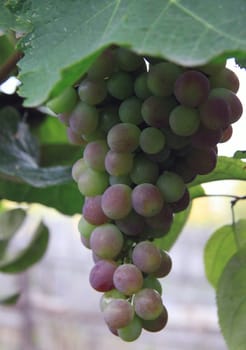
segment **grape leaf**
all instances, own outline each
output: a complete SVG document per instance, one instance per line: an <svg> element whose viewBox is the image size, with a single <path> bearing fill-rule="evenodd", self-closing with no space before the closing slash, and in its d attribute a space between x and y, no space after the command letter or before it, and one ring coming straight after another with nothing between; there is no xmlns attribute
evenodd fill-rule
<svg viewBox="0 0 246 350"><path fill-rule="evenodd" d="M4 306L8 306L11 305L16 304L16 303L18 300L20 296L20 293L16 293L12 294L6 297L2 298L0 298L0 305Z"/></svg>
<svg viewBox="0 0 246 350"><path fill-rule="evenodd" d="M33 28L29 17L30 1L21 0L17 1L13 1L1 0L0 5L0 30L4 32L4 31L15 30L20 33L24 33L29 31Z"/></svg>
<svg viewBox="0 0 246 350"><path fill-rule="evenodd" d="M30 23L34 28L22 41L22 49L25 53L25 57L20 61L20 78L23 84L20 89L20 94L28 99L24 103L28 106L41 105L48 97L56 96L79 79L102 49L111 44L116 44L131 47L136 53L161 57L186 66L194 66L204 64L217 56L246 56L246 29L244 25L246 6L245 0L223 1L223 7L220 0L197 1L193 0L158 0L154 1L150 0L135 1L129 0L94 0L84 1L76 0L72 2L68 0L21 0L22 7L9 9L12 13L25 23Z"/></svg>
<svg viewBox="0 0 246 350"><path fill-rule="evenodd" d="M237 243L235 239L235 235L237 235L237 239L242 247L246 242L246 220L241 220L236 223L235 228L231 225L226 225L222 227L215 231L208 241L205 247L204 256L205 270L208 281L216 288L218 284L219 279L227 263L233 255L237 252L238 248Z"/></svg>
<svg viewBox="0 0 246 350"><path fill-rule="evenodd" d="M230 350L244 350L246 342L246 334L245 330L246 320L246 246L245 246L233 256L226 265L218 284L217 291L217 301L219 320L222 332Z"/></svg>
<svg viewBox="0 0 246 350"><path fill-rule="evenodd" d="M238 159L246 159L246 151L238 151L240 150L237 151L234 153L233 158Z"/></svg>
<svg viewBox="0 0 246 350"><path fill-rule="evenodd" d="M0 174L2 177L12 179L19 182L25 182L36 187L45 187L60 184L71 181L71 166L39 167L39 148L36 141L31 134L26 123L21 121L18 112L9 106L0 110L0 121L1 125L0 134Z"/></svg>
<svg viewBox="0 0 246 350"><path fill-rule="evenodd" d="M46 226L41 222L35 231L33 238L29 245L24 249L16 256L6 261L0 263L0 272L7 273L18 273L23 271L39 261L43 256L46 251L48 245L49 237L49 232Z"/></svg>

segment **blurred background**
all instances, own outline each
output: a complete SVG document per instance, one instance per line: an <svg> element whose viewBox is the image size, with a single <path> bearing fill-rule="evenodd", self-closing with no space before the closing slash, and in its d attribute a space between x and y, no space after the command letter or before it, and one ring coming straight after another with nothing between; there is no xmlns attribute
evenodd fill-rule
<svg viewBox="0 0 246 350"><path fill-rule="evenodd" d="M43 259L36 265L25 273L15 276L0 274L0 295L7 295L16 290L22 289L22 294L16 306L0 307L0 350L78 350L82 349L105 350L115 349L120 350L158 350L167 348L171 350L212 350L226 350L227 348L219 329L215 300L215 292L206 280L203 262L203 249L208 239L217 228L232 222L230 199L219 197L194 199L192 212L183 232L170 252L173 262L173 268L169 276L162 280L164 302L169 312L169 320L165 329L157 334L145 332L133 343L125 343L110 333L107 329L99 309L100 294L91 288L88 281L89 272L93 264L90 251L81 245L77 227L79 216L66 217L53 210L37 205L30 206L28 210L28 218L9 247L16 252L25 246L36 224L41 217L49 228L51 234L49 247ZM219 154L231 156L237 150L245 150L245 140L246 120L245 116L235 125L232 139L219 147ZM246 195L246 183L238 181L227 181L218 183L211 183L204 186L208 194L223 194ZM246 71L238 68L233 60L228 60L228 66L238 74L242 85L238 94L246 109ZM235 208L236 219L246 218L246 201L240 201ZM10 207L17 207L12 203L6 203Z"/></svg>

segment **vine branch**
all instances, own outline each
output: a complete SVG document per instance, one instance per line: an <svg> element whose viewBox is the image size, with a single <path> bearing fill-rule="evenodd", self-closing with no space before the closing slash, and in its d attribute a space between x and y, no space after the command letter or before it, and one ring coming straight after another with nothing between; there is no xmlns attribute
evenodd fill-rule
<svg viewBox="0 0 246 350"><path fill-rule="evenodd" d="M2 84L8 77L11 71L15 68L18 61L22 58L24 54L20 51L15 51L8 59L0 68L0 84Z"/></svg>

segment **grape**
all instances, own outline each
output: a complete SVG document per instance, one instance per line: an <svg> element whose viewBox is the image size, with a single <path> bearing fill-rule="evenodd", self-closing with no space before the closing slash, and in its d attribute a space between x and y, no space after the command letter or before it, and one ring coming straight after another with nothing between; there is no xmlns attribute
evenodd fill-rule
<svg viewBox="0 0 246 350"><path fill-rule="evenodd" d="M64 125L69 126L70 113L66 112L62 112L62 113L57 115L58 118Z"/></svg>
<svg viewBox="0 0 246 350"><path fill-rule="evenodd" d="M227 68L225 68L210 77L210 83L212 88L225 88L235 93L238 91L239 87L239 81L237 76L234 72Z"/></svg>
<svg viewBox="0 0 246 350"><path fill-rule="evenodd" d="M163 304L163 309L161 313L156 319L152 320L142 320L142 327L146 330L150 332L157 332L161 330L166 326L168 319L168 314L165 306Z"/></svg>
<svg viewBox="0 0 246 350"><path fill-rule="evenodd" d="M209 148L214 147L218 143L221 138L222 134L222 130L220 129L212 130L205 127L204 125L200 124L200 126L196 132L191 136L191 144L196 148L206 149Z"/></svg>
<svg viewBox="0 0 246 350"><path fill-rule="evenodd" d="M214 130L226 128L229 124L230 123L231 111L230 107L224 98L217 96L209 95L208 99L201 105L199 109L200 111L200 116L201 120L206 128Z"/></svg>
<svg viewBox="0 0 246 350"><path fill-rule="evenodd" d="M75 182L78 182L78 180L80 176L83 172L83 171L87 169L88 167L84 159L82 158L80 158L73 164L72 169L72 177Z"/></svg>
<svg viewBox="0 0 246 350"><path fill-rule="evenodd" d="M177 104L177 103L173 97L169 97L163 98L156 96L151 96L148 98L143 102L141 110L142 116L145 122L149 125L158 128L164 128L168 126L169 124L169 117L170 113L172 110Z"/></svg>
<svg viewBox="0 0 246 350"><path fill-rule="evenodd" d="M159 248L157 248L154 244L149 241L142 241L135 246L132 252L132 260L134 264L135 265L143 272L148 273L152 273L156 271L159 267L161 263L161 256Z"/></svg>
<svg viewBox="0 0 246 350"><path fill-rule="evenodd" d="M134 83L134 90L137 97L143 100L146 99L151 96L151 93L148 87L147 82L148 73L146 72L141 73L143 74L138 75Z"/></svg>
<svg viewBox="0 0 246 350"><path fill-rule="evenodd" d="M140 131L138 127L133 124L127 123L122 123L114 125L108 132L107 141L109 146L112 151L119 152L133 152L138 147L139 143Z"/></svg>
<svg viewBox="0 0 246 350"><path fill-rule="evenodd" d="M190 138L186 136L180 136L174 133L173 132L172 130L165 128L167 129L162 129L163 132L165 136L167 147L169 147L171 149L178 150L184 147L190 143Z"/></svg>
<svg viewBox="0 0 246 350"><path fill-rule="evenodd" d="M123 246L123 236L119 229L113 224L107 223L97 227L92 231L90 239L90 245L93 252L99 257L106 259L112 259L118 256Z"/></svg>
<svg viewBox="0 0 246 350"><path fill-rule="evenodd" d="M122 47L116 49L116 55L119 67L123 70L129 72L135 71L136 70L142 66L143 62L144 62L142 57L127 49Z"/></svg>
<svg viewBox="0 0 246 350"><path fill-rule="evenodd" d="M71 112L74 108L76 105L78 99L76 91L73 87L68 87L64 89L64 90L61 94L54 98L48 101L47 106L50 110L57 114Z"/></svg>
<svg viewBox="0 0 246 350"><path fill-rule="evenodd" d="M171 152L169 148L165 147L161 150L161 151L155 154L148 155L148 159L154 162L157 162L161 164L167 160L168 160L171 154Z"/></svg>
<svg viewBox="0 0 246 350"><path fill-rule="evenodd" d="M190 202L190 197L188 189L186 188L184 193L182 197L177 201L169 204L173 212L176 213L184 210L189 206Z"/></svg>
<svg viewBox="0 0 246 350"><path fill-rule="evenodd" d="M148 74L147 83L150 90L154 95L159 96L170 96L172 93L174 88L174 84L179 75L182 73L182 69L173 63L169 62L162 62L155 65L150 66L150 69Z"/></svg>
<svg viewBox="0 0 246 350"><path fill-rule="evenodd" d="M153 127L148 127L143 130L142 131L140 135L140 141L139 139L140 146L143 151L148 154L155 154L161 151L163 148L165 144L165 137L163 133L158 129Z"/></svg>
<svg viewBox="0 0 246 350"><path fill-rule="evenodd" d="M101 53L93 63L87 72L89 78L96 79L101 79L110 77L113 73L116 67L116 60L115 53L112 49L108 48Z"/></svg>
<svg viewBox="0 0 246 350"><path fill-rule="evenodd" d="M229 104L231 113L230 115L229 122L232 123L233 123L239 120L243 112L243 109L242 104L238 97L237 98L236 94L229 90L224 88L214 88L210 93L211 96L217 96L222 98Z"/></svg>
<svg viewBox="0 0 246 350"><path fill-rule="evenodd" d="M134 158L134 162L133 167L130 173L130 176L132 180L135 184L148 183L155 183L159 175L159 169L157 164L150 160L144 155L143 154L139 154Z"/></svg>
<svg viewBox="0 0 246 350"><path fill-rule="evenodd" d="M150 288L145 288L136 293L134 299L134 306L136 314L142 319L145 320L153 320L157 318L163 311L163 306L160 294L155 290Z"/></svg>
<svg viewBox="0 0 246 350"><path fill-rule="evenodd" d="M226 63L226 59L224 59L220 61L216 60L212 61L205 65L201 66L198 67L198 71L199 70L210 76L211 75L217 74L219 72L223 69L225 68Z"/></svg>
<svg viewBox="0 0 246 350"><path fill-rule="evenodd" d="M126 297L123 293L118 290L114 288L114 289L108 291L103 294L100 300L100 307L101 311L104 311L106 307L107 307L109 303L115 299L126 299Z"/></svg>
<svg viewBox="0 0 246 350"><path fill-rule="evenodd" d="M92 287L96 290L100 292L105 292L110 290L114 288L113 281L113 274L117 267L117 263L115 261L109 260L100 260L95 264L91 270L89 278L90 283Z"/></svg>
<svg viewBox="0 0 246 350"><path fill-rule="evenodd" d="M180 136L188 136L192 135L196 132L198 128L200 123L200 119L198 110L194 108L183 106L179 106L175 108L174 108L171 113L170 115L169 122L171 130L176 134Z"/></svg>
<svg viewBox="0 0 246 350"><path fill-rule="evenodd" d="M86 134L82 134L83 139L88 143L95 141L102 140L106 139L106 135L102 129L98 126L92 133Z"/></svg>
<svg viewBox="0 0 246 350"><path fill-rule="evenodd" d="M82 236L89 240L92 232L96 227L96 225L94 225L89 222L82 216L79 221L78 224L78 229L81 235Z"/></svg>
<svg viewBox="0 0 246 350"><path fill-rule="evenodd" d="M216 158L216 153L214 149L206 149L202 150L193 148L190 152L187 158L187 163L190 168L194 170L197 174L204 175L209 173L215 168L217 159Z"/></svg>
<svg viewBox="0 0 246 350"><path fill-rule="evenodd" d="M132 182L130 177L129 176L129 175L113 176L112 174L109 178L110 185L119 184L123 184L131 186Z"/></svg>
<svg viewBox="0 0 246 350"><path fill-rule="evenodd" d="M132 205L135 211L139 214L143 216L147 217L155 215L160 212L163 206L164 200L163 202L163 197L160 190L155 185L148 183L138 184L133 190L132 193Z"/></svg>
<svg viewBox="0 0 246 350"><path fill-rule="evenodd" d="M170 228L173 221L173 212L170 206L168 205L164 205L162 209L157 215L147 218L146 217L146 222L149 226L150 228L150 232L153 234L150 236L156 237L156 235L159 236L159 232L160 232L162 236L169 231Z"/></svg>
<svg viewBox="0 0 246 350"><path fill-rule="evenodd" d="M108 326L114 329L117 329L125 327L133 320L134 316L134 309L132 305L127 300L123 299L113 299L107 306L103 311L103 313L104 319Z"/></svg>
<svg viewBox="0 0 246 350"><path fill-rule="evenodd" d="M161 254L161 263L159 267L153 274L153 276L158 277L156 278L161 278L166 276L170 273L172 266L172 261L168 253L163 250L160 250Z"/></svg>
<svg viewBox="0 0 246 350"><path fill-rule="evenodd" d="M113 280L115 288L124 294L128 296L134 294L139 291L142 287L143 283L143 276L141 272L135 265L131 264L123 264L118 267L115 271L113 276Z"/></svg>
<svg viewBox="0 0 246 350"><path fill-rule="evenodd" d="M130 74L123 72L120 71L115 73L108 79L107 83L107 87L108 91L111 95L112 96L120 100L124 100L129 97L133 94L133 80Z"/></svg>
<svg viewBox="0 0 246 350"><path fill-rule="evenodd" d="M141 108L142 104L141 100L134 96L132 96L125 100L120 104L119 110L119 114L120 120L124 123L129 123L137 125L139 124L143 121L141 113Z"/></svg>
<svg viewBox="0 0 246 350"><path fill-rule="evenodd" d="M80 192L85 196L94 196L102 194L104 191L108 186L109 182L108 175L104 172L98 172L92 169L88 168L81 174L78 180L78 187Z"/></svg>
<svg viewBox="0 0 246 350"><path fill-rule="evenodd" d="M80 236L81 242L86 248L91 249L90 246L90 242L89 238L86 237L82 235Z"/></svg>
<svg viewBox="0 0 246 350"><path fill-rule="evenodd" d="M135 315L132 321L125 327L118 329L118 334L121 339L125 341L130 342L136 340L141 335L142 329L142 324L140 319Z"/></svg>
<svg viewBox="0 0 246 350"><path fill-rule="evenodd" d="M76 107L73 111L70 117L69 124L73 132L79 134L89 134L96 130L98 123L98 118L99 114L96 108L87 104L86 103L82 101L78 103Z"/></svg>
<svg viewBox="0 0 246 350"><path fill-rule="evenodd" d="M145 228L145 222L143 219L143 217L138 214L133 210L127 215L127 216L122 219L116 220L115 222L117 226L120 230L122 232L126 235L129 236L137 236L142 234Z"/></svg>
<svg viewBox="0 0 246 350"><path fill-rule="evenodd" d="M98 140L90 142L86 145L86 146L83 154L85 163L91 168L98 171L104 171L105 169L105 158L108 151L108 147L106 141L104 140Z"/></svg>
<svg viewBox="0 0 246 350"><path fill-rule="evenodd" d="M175 82L174 91L175 96L180 103L185 106L190 107L197 107L207 99L209 92L210 88L210 84L208 79L205 75L200 72L193 70L188 70L179 76Z"/></svg>
<svg viewBox="0 0 246 350"><path fill-rule="evenodd" d="M119 116L118 113L118 107L115 105L111 105L104 108L103 109L100 115L100 127L103 131L107 133L112 127L120 122Z"/></svg>
<svg viewBox="0 0 246 350"><path fill-rule="evenodd" d="M110 219L114 219L114 220L123 218L128 215L132 208L131 201L131 192L132 192L131 188L127 185L123 184L116 184L111 186L106 189L102 196L102 209L106 216L107 215Z"/></svg>
<svg viewBox="0 0 246 350"><path fill-rule="evenodd" d="M80 84L78 88L78 94L80 98L82 101L87 103L90 105L95 105L100 103L106 98L107 94L107 86L105 81L101 79L97 79L85 78Z"/></svg>
<svg viewBox="0 0 246 350"><path fill-rule="evenodd" d="M102 198L101 194L96 196L90 197L86 197L85 200L83 207L83 211L82 213L85 219L90 223L94 225L101 225L107 222L108 222L108 217L103 213L101 202L102 202Z"/></svg>
<svg viewBox="0 0 246 350"><path fill-rule="evenodd" d="M131 170L133 166L133 154L131 153L116 152L109 150L105 158L105 167L107 171L110 175L116 176L120 176L128 174Z"/></svg>
<svg viewBox="0 0 246 350"><path fill-rule="evenodd" d="M187 162L187 159L185 158L178 158L173 167L172 170L173 171L176 173L183 179L184 183L188 183L195 179L197 173L194 169L190 168ZM176 203L180 201L182 202L183 195L181 198L176 201L172 203L170 203L171 205Z"/></svg>
<svg viewBox="0 0 246 350"><path fill-rule="evenodd" d="M226 142L231 138L233 133L233 129L231 125L230 125L224 130L223 130L221 138L219 142L222 143Z"/></svg>
<svg viewBox="0 0 246 350"><path fill-rule="evenodd" d="M148 275L148 276L144 278L143 285L143 289L146 288L154 289L155 290L161 295L162 293L162 288L161 284L158 279L154 276L152 275Z"/></svg>
<svg viewBox="0 0 246 350"><path fill-rule="evenodd" d="M77 145L84 145L86 143L82 136L81 135L74 132L71 128L72 127L68 127L66 131L67 131L67 135L68 139L70 142L71 143Z"/></svg>
<svg viewBox="0 0 246 350"><path fill-rule="evenodd" d="M164 171L162 175L158 178L157 183L157 185L163 195L165 200L169 203L175 202L180 199L183 195L185 191L185 185L183 180L180 176L173 172L168 171Z"/></svg>

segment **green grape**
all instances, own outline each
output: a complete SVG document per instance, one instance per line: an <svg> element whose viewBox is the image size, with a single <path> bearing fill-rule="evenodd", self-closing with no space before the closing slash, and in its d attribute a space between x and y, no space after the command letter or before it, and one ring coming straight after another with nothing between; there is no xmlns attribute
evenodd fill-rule
<svg viewBox="0 0 246 350"><path fill-rule="evenodd" d="M106 307L107 307L109 303L115 299L126 299L126 297L123 293L118 290L114 288L114 289L111 290L104 293L101 298L100 301L100 307L101 311L104 311Z"/></svg>
<svg viewBox="0 0 246 350"><path fill-rule="evenodd" d="M110 175L117 176L128 175L131 170L133 166L133 154L131 153L115 152L111 150L107 152L105 159L105 167L107 171Z"/></svg>
<svg viewBox="0 0 246 350"><path fill-rule="evenodd" d="M91 106L82 101L78 103L76 107L73 111L71 115L69 120L69 124L73 132L80 135L84 134L86 135L94 132L96 129L98 125L98 120L99 114L97 109L93 106Z"/></svg>
<svg viewBox="0 0 246 350"><path fill-rule="evenodd" d="M134 96L132 96L123 101L120 105L119 110L119 114L120 120L124 123L129 123L137 125L143 122L142 116L141 113L141 108L142 104L141 100Z"/></svg>
<svg viewBox="0 0 246 350"><path fill-rule="evenodd" d="M119 184L123 184L131 186L132 185L132 181L129 175L125 175L115 176L112 175L109 177L109 181L110 185Z"/></svg>
<svg viewBox="0 0 246 350"><path fill-rule="evenodd" d="M162 295L162 288L161 284L157 278L155 276L151 275L147 275L144 279L143 284L143 289L146 288L154 289L155 290L161 295Z"/></svg>
<svg viewBox="0 0 246 350"><path fill-rule="evenodd" d="M108 174L104 172L99 172L89 168L88 167L81 175L78 180L78 187L80 192L85 196L93 196L102 194L107 187L108 187L109 181Z"/></svg>
<svg viewBox="0 0 246 350"><path fill-rule="evenodd" d="M120 100L124 100L129 97L133 94L133 80L130 74L129 74L125 72L115 72L107 81L107 86L109 94L114 97Z"/></svg>
<svg viewBox="0 0 246 350"><path fill-rule="evenodd" d="M155 154L159 152L164 148L165 144L165 137L161 130L158 129L153 127L148 127L144 129L143 129L140 135L140 141L139 139L140 146L143 151L144 152L148 154Z"/></svg>
<svg viewBox="0 0 246 350"><path fill-rule="evenodd" d="M128 49L121 47L116 49L116 55L119 68L125 71L130 72L134 71L141 67L144 61L142 57L133 52Z"/></svg>
<svg viewBox="0 0 246 350"><path fill-rule="evenodd" d="M180 199L183 195L185 191L185 186L184 182L180 176L173 172L168 171L164 171L162 175L158 178L157 183L157 185L164 197L164 200L168 202L169 203L175 202Z"/></svg>
<svg viewBox="0 0 246 350"><path fill-rule="evenodd" d="M194 108L183 106L179 106L175 108L174 108L170 115L169 120L170 127L172 131L176 134L180 136L190 136L192 135L198 130L200 122L200 118L198 110Z"/></svg>
<svg viewBox="0 0 246 350"><path fill-rule="evenodd" d="M154 184L156 181L159 175L159 169L157 164L149 159L143 154L139 154L135 156L134 160L133 167L130 173L131 180L136 184L146 183L150 183Z"/></svg>
<svg viewBox="0 0 246 350"><path fill-rule="evenodd" d="M108 48L102 52L93 63L87 72L89 78L96 79L101 79L110 77L112 75L116 68L116 62L115 51L110 48Z"/></svg>
<svg viewBox="0 0 246 350"><path fill-rule="evenodd" d="M83 79L78 88L78 94L81 100L91 105L95 105L100 103L106 98L107 92L107 86L105 81L101 79L96 79L87 78Z"/></svg>
<svg viewBox="0 0 246 350"><path fill-rule="evenodd" d="M239 88L239 80L237 76L234 72L227 68L224 68L215 74L210 77L210 83L212 88L225 88L232 91L232 92L237 93L237 92Z"/></svg>
<svg viewBox="0 0 246 350"><path fill-rule="evenodd" d="M125 152L123 153L131 152L135 151L139 144L140 130L136 125L128 123L121 123L114 125L109 131L107 137L107 141L109 146L112 151L119 152Z"/></svg>
<svg viewBox="0 0 246 350"><path fill-rule="evenodd" d="M90 237L92 232L96 227L96 225L94 225L89 222L82 216L79 221L78 224L78 229L81 235L87 239L90 240Z"/></svg>
<svg viewBox="0 0 246 350"><path fill-rule="evenodd" d="M147 81L148 73L146 72L144 72L137 76L136 80L135 78L134 86L134 90L135 94L139 99L144 100L151 96L151 93L148 87Z"/></svg>
<svg viewBox="0 0 246 350"><path fill-rule="evenodd" d="M142 324L140 319L135 315L132 321L126 326L117 330L118 332L119 337L123 340L128 342L135 341L141 335L142 329Z"/></svg>
<svg viewBox="0 0 246 350"><path fill-rule="evenodd" d="M109 105L105 107L101 110L99 121L100 125L100 129L104 131L103 132L107 133L112 127L120 122L118 111L118 109L119 109L117 105Z"/></svg>
<svg viewBox="0 0 246 350"><path fill-rule="evenodd" d="M73 164L72 169L72 177L76 183L78 180L80 176L83 172L85 170L89 167L88 166L85 161L84 158L80 158Z"/></svg>
<svg viewBox="0 0 246 350"><path fill-rule="evenodd" d="M78 97L76 91L73 87L67 87L60 95L48 101L46 105L52 111L57 114L61 113L70 112L74 109L78 100Z"/></svg>

